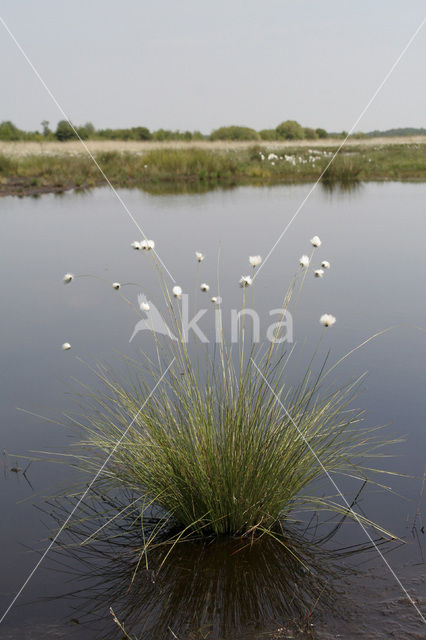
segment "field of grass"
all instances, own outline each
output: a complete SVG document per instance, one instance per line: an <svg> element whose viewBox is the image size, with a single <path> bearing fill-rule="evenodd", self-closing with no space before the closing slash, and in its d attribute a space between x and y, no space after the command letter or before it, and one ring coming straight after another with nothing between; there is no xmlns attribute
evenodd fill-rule
<svg viewBox="0 0 426 640"><path fill-rule="evenodd" d="M193 190L197 191L242 184L264 185L269 184L311 182L317 180L338 148L339 142L327 140L327 144L317 142L252 144L242 143L193 143L155 144L121 143L115 150L106 145L99 150L93 147L92 153L112 184L117 187L137 187L153 192ZM0 148L0 195L32 195L45 192L59 192L75 188L84 189L106 184L102 174L79 143L48 143L50 147L33 148L30 143L4 143ZM322 178L325 185L332 186L338 184L346 186L362 181L407 180L426 181L426 142L383 143L376 140L375 144L350 140L340 152Z"/></svg>

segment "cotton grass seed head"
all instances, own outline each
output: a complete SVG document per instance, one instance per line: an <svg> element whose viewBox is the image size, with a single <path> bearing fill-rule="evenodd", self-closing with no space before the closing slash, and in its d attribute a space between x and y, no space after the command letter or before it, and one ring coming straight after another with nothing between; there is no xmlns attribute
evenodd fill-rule
<svg viewBox="0 0 426 640"><path fill-rule="evenodd" d="M131 247L135 250L141 250L142 248L141 243L142 245L142 243L138 241L135 241L131 243Z"/></svg>
<svg viewBox="0 0 426 640"><path fill-rule="evenodd" d="M319 237L318 236L314 236L310 241L313 247L317 248L317 247L321 246L322 243Z"/></svg>
<svg viewBox="0 0 426 640"><path fill-rule="evenodd" d="M314 272L314 276L317 278L322 278L324 274L324 270L322 269L316 269Z"/></svg>
<svg viewBox="0 0 426 640"><path fill-rule="evenodd" d="M140 310L143 311L148 312L150 309L150 305L146 302L141 302L139 306L140 306Z"/></svg>
<svg viewBox="0 0 426 640"><path fill-rule="evenodd" d="M321 262L321 267L325 269L329 269L330 267L331 266L329 261L324 260L324 261Z"/></svg>
<svg viewBox="0 0 426 640"><path fill-rule="evenodd" d="M155 242L152 240L144 239L140 244L140 248L143 250L148 250L146 251L153 250L155 247Z"/></svg>
<svg viewBox="0 0 426 640"><path fill-rule="evenodd" d="M308 256L306 255L302 255L299 260L299 264L300 264L302 268L306 268L309 266L310 262L310 260Z"/></svg>
<svg viewBox="0 0 426 640"><path fill-rule="evenodd" d="M65 350L70 350L71 348L71 344L68 342L66 342L62 344L62 350L67 351Z"/></svg>
<svg viewBox="0 0 426 640"><path fill-rule="evenodd" d="M182 295L182 288L179 286L177 285L173 287L172 292L175 298L180 299Z"/></svg>
<svg viewBox="0 0 426 640"><path fill-rule="evenodd" d="M66 273L63 278L63 282L66 284L69 284L74 279L74 275L71 273Z"/></svg>
<svg viewBox="0 0 426 640"><path fill-rule="evenodd" d="M121 286L119 282L114 282L113 281L112 286L114 290L119 290Z"/></svg>
<svg viewBox="0 0 426 640"><path fill-rule="evenodd" d="M220 296L214 296L212 297L211 298L211 302L214 304L220 304L222 300Z"/></svg>
<svg viewBox="0 0 426 640"><path fill-rule="evenodd" d="M208 292L210 288L210 286L206 283L202 283L200 287L201 291L206 292Z"/></svg>
<svg viewBox="0 0 426 640"><path fill-rule="evenodd" d="M261 264L262 260L261 256L259 255L254 255L256 256L251 256L249 257L249 261L250 263L253 267L254 268Z"/></svg>
<svg viewBox="0 0 426 640"><path fill-rule="evenodd" d="M336 319L333 315L329 314L323 314L320 318L320 323L325 327L329 327L333 325L336 321Z"/></svg>
<svg viewBox="0 0 426 640"><path fill-rule="evenodd" d="M195 255L198 262L201 263L205 258L204 254L198 251L195 251Z"/></svg>
<svg viewBox="0 0 426 640"><path fill-rule="evenodd" d="M252 276L246 275L248 276L242 276L239 281L240 286L243 288L244 288L251 285L253 281L251 277Z"/></svg>

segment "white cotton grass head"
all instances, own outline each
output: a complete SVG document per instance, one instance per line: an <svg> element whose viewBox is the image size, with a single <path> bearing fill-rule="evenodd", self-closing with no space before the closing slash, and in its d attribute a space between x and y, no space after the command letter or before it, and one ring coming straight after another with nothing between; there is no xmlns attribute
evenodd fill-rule
<svg viewBox="0 0 426 640"><path fill-rule="evenodd" d="M206 283L202 283L200 287L201 291L206 292L208 292L210 288L210 286Z"/></svg>
<svg viewBox="0 0 426 640"><path fill-rule="evenodd" d="M179 299L182 295L182 288L179 286L177 285L173 287L172 292L174 297Z"/></svg>
<svg viewBox="0 0 426 640"><path fill-rule="evenodd" d="M219 296L215 296L211 297L211 302L214 304L220 304L222 302L222 298Z"/></svg>
<svg viewBox="0 0 426 640"><path fill-rule="evenodd" d="M141 242L137 241L133 241L131 244L131 247L135 250L140 250L142 249Z"/></svg>
<svg viewBox="0 0 426 640"><path fill-rule="evenodd" d="M314 276L317 278L322 278L324 274L324 270L322 269L316 269L314 272Z"/></svg>
<svg viewBox="0 0 426 640"><path fill-rule="evenodd" d="M195 251L195 256L198 262L200 263L205 259L205 255L202 253L198 251Z"/></svg>
<svg viewBox="0 0 426 640"><path fill-rule="evenodd" d="M306 255L302 255L299 260L299 263L302 268L306 268L309 266L310 262L310 258Z"/></svg>
<svg viewBox="0 0 426 640"><path fill-rule="evenodd" d="M68 342L64 342L62 345L62 350L66 351L71 349L71 344Z"/></svg>
<svg viewBox="0 0 426 640"><path fill-rule="evenodd" d="M336 322L336 318L331 314L323 314L320 318L320 322L324 327L328 327L332 326Z"/></svg>
<svg viewBox="0 0 426 640"><path fill-rule="evenodd" d="M63 278L64 285L65 284L69 284L74 279L74 275L71 273L66 273Z"/></svg>
<svg viewBox="0 0 426 640"><path fill-rule="evenodd" d="M122 285L118 282L113 282L112 284L112 288L115 290L119 290L121 286Z"/></svg>
<svg viewBox="0 0 426 640"><path fill-rule="evenodd" d="M141 311L148 312L150 309L150 304L144 301L142 302L141 302L139 306Z"/></svg>
<svg viewBox="0 0 426 640"><path fill-rule="evenodd" d="M331 266L329 261L325 260L321 262L321 267L325 269L330 269L330 265Z"/></svg>
<svg viewBox="0 0 426 640"><path fill-rule="evenodd" d="M317 247L321 246L322 243L320 239L316 234L310 241L313 247L317 248Z"/></svg>
<svg viewBox="0 0 426 640"><path fill-rule="evenodd" d="M262 260L261 256L259 255L254 255L256 256L251 256L249 257L249 261L251 265L254 268L261 264Z"/></svg>
<svg viewBox="0 0 426 640"><path fill-rule="evenodd" d="M241 276L239 283L242 288L244 288L251 285L253 281L252 277L248 275L246 276Z"/></svg>
<svg viewBox="0 0 426 640"><path fill-rule="evenodd" d="M153 250L155 247L155 243L153 240L145 239L140 242L140 248L143 250L148 250L146 251Z"/></svg>

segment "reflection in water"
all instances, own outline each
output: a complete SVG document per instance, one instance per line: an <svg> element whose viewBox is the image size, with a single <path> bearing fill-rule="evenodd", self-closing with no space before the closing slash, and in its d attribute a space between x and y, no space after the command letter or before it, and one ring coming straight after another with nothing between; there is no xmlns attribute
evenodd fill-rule
<svg viewBox="0 0 426 640"><path fill-rule="evenodd" d="M342 557L367 549L359 547L332 553L314 543L311 530L287 535L278 530L275 538L224 538L208 542L186 541L174 545L157 545L141 560L142 535L140 522L131 517L116 519L108 533L102 530L102 537L80 547L80 542L105 522L105 507L120 511L123 503L114 504L103 499L84 504L84 516L72 525L57 557L60 567L72 557L72 570L82 587L70 594L78 599L79 622L98 620L98 638L116 638L117 629L111 619L106 620L110 606L132 638L151 640L176 637L180 640L202 638L216 639L255 638L278 629L306 631L318 609L330 609L334 603L333 580L342 572ZM52 513L59 524L70 505L54 505ZM145 522L145 537L159 522L158 517ZM170 530L164 539L174 533ZM274 637L294 637L284 635Z"/></svg>

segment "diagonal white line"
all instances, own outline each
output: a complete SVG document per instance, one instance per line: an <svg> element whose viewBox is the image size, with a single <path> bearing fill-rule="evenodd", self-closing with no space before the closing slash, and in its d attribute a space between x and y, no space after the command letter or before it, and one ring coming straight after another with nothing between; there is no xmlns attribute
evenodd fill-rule
<svg viewBox="0 0 426 640"><path fill-rule="evenodd" d="M125 211L137 228L145 240L147 237L140 225L135 218L101 167L83 139L81 137L72 123L69 117L48 86L28 56L23 48L2 17L0 15L0 21L3 26L36 76L60 112L70 125L74 133L97 168L117 199ZM164 269L174 283L176 281L154 248L154 253Z"/></svg>
<svg viewBox="0 0 426 640"><path fill-rule="evenodd" d="M325 467L305 436L291 416L284 405L252 358L250 358L254 366L263 379L267 386L282 408L313 455L342 499L350 512L351 512L362 529L370 541L407 598L421 618L422 622L426 624L426 620L422 613L398 577L381 551L360 519L358 514L353 509L331 475Z"/></svg>
<svg viewBox="0 0 426 640"><path fill-rule="evenodd" d="M402 58L417 36L426 21L425 17L410 38L371 97L350 129L348 133L318 178L300 204L292 217L285 227L259 267L253 277L253 281L264 266L275 249L310 197L326 172L337 156L358 124L378 95L390 77Z"/></svg>
<svg viewBox="0 0 426 640"><path fill-rule="evenodd" d="M141 406L136 414L119 439L110 453L107 457L74 507L59 530L54 537L40 558L3 614L0 619L0 624L1 624L27 585L50 550L55 543L59 536L66 526L90 490L93 484L102 472L108 462L113 455L131 427L155 391L162 381L172 365L176 357L174 357L153 388Z"/></svg>

